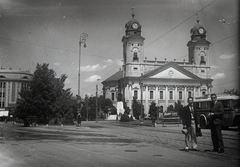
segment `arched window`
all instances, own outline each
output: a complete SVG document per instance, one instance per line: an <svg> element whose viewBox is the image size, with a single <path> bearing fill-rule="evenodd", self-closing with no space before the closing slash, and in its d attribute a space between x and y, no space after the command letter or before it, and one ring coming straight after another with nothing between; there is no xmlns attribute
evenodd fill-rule
<svg viewBox="0 0 240 167"><path fill-rule="evenodd" d="M137 61L138 63L138 59L137 52L134 52L133 55L133 61Z"/></svg>
<svg viewBox="0 0 240 167"><path fill-rule="evenodd" d="M206 63L204 59L204 56L201 56L201 59L200 64L204 64L205 66Z"/></svg>

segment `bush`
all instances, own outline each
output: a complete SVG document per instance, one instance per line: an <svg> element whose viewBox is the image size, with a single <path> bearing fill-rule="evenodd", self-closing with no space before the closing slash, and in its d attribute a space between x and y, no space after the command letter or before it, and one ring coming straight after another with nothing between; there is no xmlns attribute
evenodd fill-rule
<svg viewBox="0 0 240 167"><path fill-rule="evenodd" d="M127 114L123 114L121 117L120 122L130 122L130 119L128 115Z"/></svg>

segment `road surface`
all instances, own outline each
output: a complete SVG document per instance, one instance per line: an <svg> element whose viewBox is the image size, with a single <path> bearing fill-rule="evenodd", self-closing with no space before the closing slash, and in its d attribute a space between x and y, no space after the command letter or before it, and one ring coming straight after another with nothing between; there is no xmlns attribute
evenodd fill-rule
<svg viewBox="0 0 240 167"><path fill-rule="evenodd" d="M212 148L209 129L203 130L203 137L198 137L198 147L201 151L192 151L186 152L182 150L184 147L184 137L181 131L181 126L176 126L163 127L161 124L156 127L151 127L147 120L142 124L136 121L128 123L123 123L115 121L101 121L97 122L89 121L84 121L82 127L70 126L52 126L22 127L18 124L4 123L0 122L0 167L67 167L121 167L141 166L145 167L164 166L204 167L209 166L213 167L228 166L240 166L239 147L240 136L238 130L224 130L223 135L225 147L225 153L219 154L204 151Z"/></svg>

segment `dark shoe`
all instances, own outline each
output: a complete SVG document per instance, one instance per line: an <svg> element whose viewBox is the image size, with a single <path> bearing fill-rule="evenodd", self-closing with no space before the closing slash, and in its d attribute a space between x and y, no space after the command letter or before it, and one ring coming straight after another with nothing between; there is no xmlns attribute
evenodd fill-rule
<svg viewBox="0 0 240 167"><path fill-rule="evenodd" d="M224 149L219 149L218 153L224 153Z"/></svg>
<svg viewBox="0 0 240 167"><path fill-rule="evenodd" d="M192 151L201 151L198 149L192 149Z"/></svg>
<svg viewBox="0 0 240 167"><path fill-rule="evenodd" d="M216 149L212 149L214 150L209 150L209 152L218 152L218 150Z"/></svg>

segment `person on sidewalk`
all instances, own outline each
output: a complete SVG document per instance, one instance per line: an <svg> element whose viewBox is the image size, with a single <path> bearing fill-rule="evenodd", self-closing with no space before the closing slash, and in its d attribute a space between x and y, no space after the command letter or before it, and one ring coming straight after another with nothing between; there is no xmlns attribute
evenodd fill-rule
<svg viewBox="0 0 240 167"><path fill-rule="evenodd" d="M182 113L182 119L183 129L186 129L186 131L182 130L182 132L185 136L185 151L189 151L189 147L190 148L195 151L198 151L197 146L196 129L199 125L198 124L197 116L196 115L195 108L193 106L193 97L188 97L188 105L183 108Z"/></svg>
<svg viewBox="0 0 240 167"><path fill-rule="evenodd" d="M81 114L79 109L77 116L77 125L78 127L81 126Z"/></svg>
<svg viewBox="0 0 240 167"><path fill-rule="evenodd" d="M217 101L217 97L216 94L211 94L211 98L212 102L210 107L211 109L211 113L208 114L209 122L211 123L209 123L211 131L211 137L213 145L213 150L209 150L212 152L224 153L224 147L222 135L221 128L223 111L223 105L222 103Z"/></svg>

